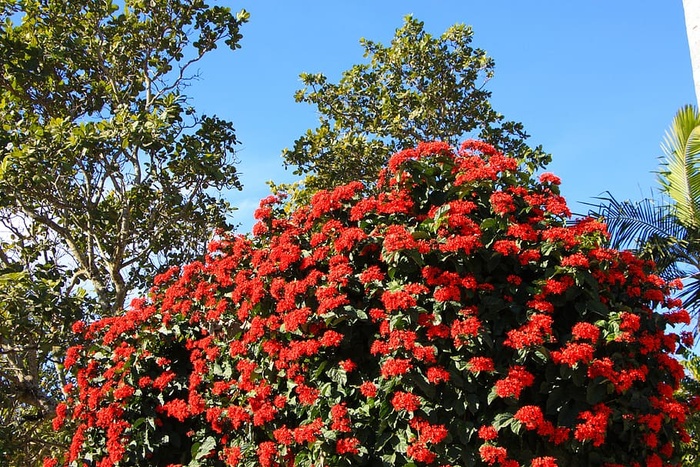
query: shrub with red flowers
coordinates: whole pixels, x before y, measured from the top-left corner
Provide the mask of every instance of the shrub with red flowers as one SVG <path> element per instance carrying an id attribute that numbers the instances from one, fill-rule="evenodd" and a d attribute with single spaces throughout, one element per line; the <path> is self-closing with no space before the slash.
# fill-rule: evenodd
<path id="1" fill-rule="evenodd" d="M 439 466 L 676 466 L 688 408 L 673 397 L 684 371 L 673 355 L 684 348 L 677 335 L 666 331 L 667 324 L 687 320 L 687 314 L 670 294 L 674 287 L 653 274 L 652 264 L 606 247 L 606 226 L 590 218 L 568 224 L 570 213 L 558 190 L 559 178 L 547 173 L 535 178 L 522 163 L 474 140 L 455 150 L 442 143 L 426 143 L 394 155 L 370 196 L 358 182 L 315 195 L 310 205 L 288 215 L 277 196 L 261 201 L 253 237 L 224 235 L 211 245 L 207 259 L 158 276 L 148 298 L 135 300 L 124 315 L 74 327 L 84 342 L 69 351 L 66 364 L 76 375 L 66 405 L 60 407 L 54 426 L 72 430 L 72 445 L 58 465 L 320 466 L 432 465 Z"/>

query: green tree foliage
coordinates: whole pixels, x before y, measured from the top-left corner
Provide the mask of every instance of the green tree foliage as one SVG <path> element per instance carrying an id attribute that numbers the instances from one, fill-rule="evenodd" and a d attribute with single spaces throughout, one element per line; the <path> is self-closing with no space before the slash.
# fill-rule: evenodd
<path id="1" fill-rule="evenodd" d="M 48 455 L 50 448 L 61 442 L 61 437 L 52 431 L 50 424 L 46 423 L 46 418 L 55 412 L 61 389 L 68 382 L 62 366 L 63 351 L 76 341 L 72 338 L 71 326 L 74 321 L 82 317 L 82 312 L 90 306 L 89 297 L 69 290 L 65 281 L 65 271 L 47 258 L 41 244 L 25 244 L 21 251 L 0 251 L 2 258 L 0 269 L 0 464 L 24 466 L 37 464 L 43 456 Z"/>
<path id="2" fill-rule="evenodd" d="M 353 181 L 372 183 L 380 169 L 394 152 L 414 146 L 421 141 L 441 140 L 455 145 L 467 135 L 476 135 L 506 153 L 528 158 L 537 166 L 549 159 L 539 148 L 532 150 L 525 145 L 526 135 L 521 124 L 506 120 L 490 106 L 490 93 L 484 87 L 494 72 L 494 62 L 483 50 L 472 47 L 472 29 L 462 24 L 452 26 L 437 38 L 424 31 L 423 23 L 408 15 L 403 26 L 397 30 L 390 46 L 364 39 L 360 40 L 367 63 L 356 65 L 343 73 L 339 83 L 333 84 L 322 74 L 301 74 L 305 88 L 296 93 L 296 101 L 314 105 L 319 115 L 319 126 L 308 131 L 282 153 L 286 164 L 297 168 L 297 174 L 305 175 L 306 198 L 317 189 L 326 189 Z"/>
<path id="3" fill-rule="evenodd" d="M 662 145 L 663 154 L 658 175 L 660 198 L 649 198 L 639 201 L 619 201 L 610 194 L 603 199 L 604 203 L 592 215 L 604 217 L 609 227 L 612 245 L 618 248 L 631 248 L 645 258 L 654 260 L 662 275 L 668 279 L 683 278 L 685 286 L 681 296 L 686 307 L 697 315 L 700 311 L 700 114 L 695 106 L 684 106 L 675 116 Z"/>
<path id="4" fill-rule="evenodd" d="M 689 341 L 667 331 L 668 324 L 688 322 L 688 314 L 670 294 L 679 283 L 667 283 L 654 274 L 651 263 L 607 247 L 605 225 L 591 218 L 569 223 L 569 210 L 559 192 L 559 178 L 548 172 L 535 179 L 525 165 L 479 141 L 467 141 L 458 152 L 444 143 L 425 143 L 392 156 L 371 195 L 357 182 L 314 194 L 310 204 L 288 215 L 281 200 L 273 196 L 261 201 L 253 236 L 223 236 L 211 245 L 207 258 L 157 276 L 147 298 L 136 300 L 124 315 L 74 327 L 81 341 L 69 350 L 66 364 L 77 377 L 68 401 L 58 409 L 56 422 L 73 428 L 72 447 L 48 466 L 78 465 L 87 458 L 97 465 L 164 466 L 405 466 L 596 467 L 677 465 L 688 408 L 675 397 L 684 370 L 673 354 L 685 350 Z"/>
<path id="5" fill-rule="evenodd" d="M 223 44 L 233 50 L 239 47 L 240 27 L 249 17 L 245 11 L 233 15 L 229 8 L 207 5 L 203 0 L 79 0 L 3 0 L 0 4 L 0 244 L 0 310 L 2 314 L 0 368 L 3 426 L 17 434 L 24 419 L 45 417 L 60 396 L 61 378 L 52 364 L 61 357 L 66 345 L 66 328 L 76 317 L 112 315 L 123 307 L 126 299 L 144 286 L 146 278 L 174 263 L 179 264 L 201 257 L 215 228 L 227 228 L 231 207 L 214 190 L 240 187 L 235 167 L 235 135 L 231 122 L 197 113 L 185 93 L 188 82 L 197 76 L 191 70 L 208 52 Z"/>

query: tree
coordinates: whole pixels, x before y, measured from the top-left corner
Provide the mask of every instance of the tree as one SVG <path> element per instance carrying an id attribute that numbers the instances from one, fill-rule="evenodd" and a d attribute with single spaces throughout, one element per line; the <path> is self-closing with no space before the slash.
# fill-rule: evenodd
<path id="1" fill-rule="evenodd" d="M 668 279 L 683 278 L 686 285 L 681 295 L 685 306 L 697 315 L 700 311 L 700 114 L 695 106 L 684 106 L 675 116 L 662 145 L 663 157 L 658 175 L 660 199 L 649 198 L 636 202 L 616 200 L 611 194 L 603 198 L 604 202 L 593 215 L 602 216 L 610 228 L 612 245 L 618 248 L 629 247 L 645 258 L 654 260 L 662 275 Z"/>
<path id="2" fill-rule="evenodd" d="M 319 126 L 308 131 L 283 152 L 285 164 L 296 167 L 296 174 L 306 175 L 303 181 L 306 190 L 305 199 L 318 189 L 327 189 L 353 181 L 374 182 L 377 173 L 395 151 L 415 146 L 420 141 L 442 140 L 455 145 L 467 135 L 473 133 L 508 154 L 517 154 L 538 167 L 549 159 L 539 147 L 533 150 L 527 147 L 524 141 L 527 137 L 521 124 L 509 121 L 492 109 L 489 100 L 490 92 L 484 89 L 487 82 L 493 75 L 494 62 L 483 50 L 471 47 L 473 29 L 461 24 L 452 26 L 439 37 L 434 37 L 424 31 L 422 23 L 409 15 L 388 46 L 365 39 L 360 40 L 369 63 L 356 65 L 344 72 L 338 84 L 330 83 L 324 74 L 301 74 L 305 88 L 296 93 L 295 100 L 316 106 L 319 117 Z"/>
<path id="3" fill-rule="evenodd" d="M 144 289 L 146 279 L 170 266 L 200 258 L 215 228 L 227 228 L 231 207 L 214 190 L 240 187 L 235 167 L 234 147 L 236 140 L 232 124 L 217 117 L 197 114 L 185 92 L 189 81 L 197 77 L 191 70 L 209 52 L 224 42 L 232 50 L 239 47 L 240 27 L 249 18 L 245 10 L 234 16 L 228 8 L 207 5 L 201 0 L 86 0 L 67 2 L 56 0 L 6 0 L 0 3 L 0 166 L 0 222 L 2 226 L 0 265 L 0 312 L 4 318 L 0 331 L 0 385 L 9 391 L 3 394 L 3 419 L 45 418 L 60 398 L 60 377 L 47 376 L 64 351 L 70 322 L 81 315 L 89 319 L 117 314 L 129 297 Z"/>
<path id="4" fill-rule="evenodd" d="M 67 347 L 76 343 L 71 328 L 73 322 L 83 317 L 81 313 L 91 305 L 89 297 L 67 290 L 64 270 L 51 261 L 45 261 L 42 244 L 33 245 L 25 244 L 22 257 L 13 258 L 2 251 L 3 259 L 0 268 L 0 464 L 10 466 L 23 466 L 36 465 L 62 442 L 62 437 L 53 431 L 47 420 L 53 416 L 63 388 L 69 380 L 63 369 L 62 360 L 63 353 Z"/>
<path id="5" fill-rule="evenodd" d="M 275 466 L 415 466 L 420 465 L 565 466 L 671 465 L 679 460 L 678 443 L 688 438 L 683 426 L 689 409 L 674 397 L 684 370 L 672 353 L 685 349 L 690 342 L 664 330 L 669 324 L 689 321 L 688 315 L 669 294 L 678 283 L 666 283 L 652 272 L 651 263 L 606 247 L 605 225 L 591 218 L 568 223 L 569 211 L 559 192 L 559 178 L 548 172 L 535 179 L 524 163 L 478 141 L 467 141 L 458 152 L 444 143 L 426 143 L 393 155 L 369 195 L 359 181 L 315 194 L 310 204 L 288 215 L 282 200 L 273 196 L 261 201 L 253 236 L 223 236 L 211 245 L 206 261 L 191 263 L 156 277 L 150 295 L 134 302 L 125 315 L 75 326 L 80 342 L 70 349 L 66 363 L 77 379 L 67 403 L 59 408 L 56 423 L 68 425 L 74 433 L 71 448 L 49 467 L 90 458 L 97 465 Z"/>

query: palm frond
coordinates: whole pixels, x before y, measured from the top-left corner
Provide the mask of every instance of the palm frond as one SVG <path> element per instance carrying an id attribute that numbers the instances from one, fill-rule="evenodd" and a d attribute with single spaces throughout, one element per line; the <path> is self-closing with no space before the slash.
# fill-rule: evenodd
<path id="1" fill-rule="evenodd" d="M 603 218 L 611 235 L 611 246 L 618 249 L 630 249 L 637 250 L 654 238 L 685 239 L 688 231 L 676 221 L 672 207 L 667 203 L 648 198 L 633 202 L 628 200 L 618 201 L 610 192 L 606 192 L 606 196 L 598 197 L 601 202 L 596 209 L 589 211 L 589 216 Z"/>
<path id="2" fill-rule="evenodd" d="M 679 110 L 666 134 L 661 147 L 664 154 L 658 177 L 662 192 L 672 198 L 676 216 L 681 224 L 689 228 L 694 227 L 700 227 L 700 114 L 694 106 L 685 106 Z"/>
<path id="3" fill-rule="evenodd" d="M 683 306 L 692 313 L 697 316 L 700 309 L 700 277 L 696 274 L 691 276 L 684 281 L 684 287 L 679 296 L 683 302 Z"/>

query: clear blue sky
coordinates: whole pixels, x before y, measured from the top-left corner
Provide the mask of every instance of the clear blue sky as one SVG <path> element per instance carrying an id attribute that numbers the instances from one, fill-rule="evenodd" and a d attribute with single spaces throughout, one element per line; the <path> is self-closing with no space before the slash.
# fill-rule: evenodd
<path id="1" fill-rule="evenodd" d="M 234 52 L 221 49 L 200 64 L 201 78 L 189 91 L 197 110 L 233 121 L 240 141 L 239 154 L 244 190 L 228 197 L 239 209 L 234 220 L 247 232 L 253 223 L 252 213 L 259 199 L 269 194 L 265 181 L 288 182 L 295 179 L 291 171 L 284 169 L 280 153 L 306 130 L 317 125 L 313 107 L 293 102 L 294 91 L 302 86 L 297 75 L 303 72 L 322 72 L 336 81 L 342 71 L 363 60 L 360 37 L 387 43 L 408 13 L 423 21 L 428 32 L 437 36 L 454 23 L 466 23 L 474 28 L 474 46 L 484 49 L 496 60 L 496 77 L 488 83 L 494 109 L 509 119 L 523 122 L 533 144 L 540 144 L 554 156 L 549 169 L 563 179 L 562 190 L 574 212 L 586 212 L 585 204 L 609 189 L 618 199 L 639 199 L 657 185 L 653 171 L 658 168 L 659 145 L 678 107 L 695 102 L 689 55 L 681 0 L 529 0 L 495 0 L 285 1 L 219 1 L 235 10 L 246 8 L 251 14 L 250 22 L 243 27 L 242 48 Z"/>

